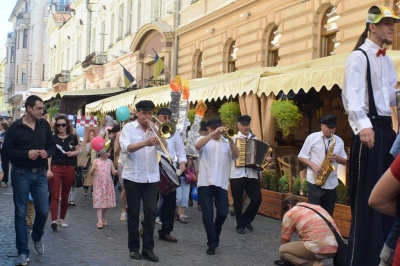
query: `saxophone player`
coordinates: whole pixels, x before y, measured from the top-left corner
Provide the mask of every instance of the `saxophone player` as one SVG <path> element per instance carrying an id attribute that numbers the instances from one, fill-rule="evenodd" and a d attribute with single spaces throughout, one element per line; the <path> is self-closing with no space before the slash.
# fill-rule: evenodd
<path id="1" fill-rule="evenodd" d="M 336 199 L 336 186 L 338 185 L 337 170 L 337 164 L 347 165 L 347 156 L 344 149 L 344 143 L 342 139 L 336 135 L 334 135 L 337 123 L 337 117 L 333 115 L 327 115 L 320 119 L 321 127 L 321 131 L 310 134 L 306 139 L 302 148 L 298 156 L 299 161 L 307 166 L 308 199 L 310 203 L 322 206 L 332 217 Z M 326 179 L 325 183 L 321 182 L 320 177 L 324 180 Z"/>

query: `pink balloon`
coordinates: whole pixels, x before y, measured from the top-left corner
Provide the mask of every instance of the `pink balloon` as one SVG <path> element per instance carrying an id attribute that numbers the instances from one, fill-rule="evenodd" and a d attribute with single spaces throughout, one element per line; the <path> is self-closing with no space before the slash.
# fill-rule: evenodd
<path id="1" fill-rule="evenodd" d="M 105 146 L 105 142 L 104 138 L 98 136 L 92 139 L 94 140 L 91 141 L 91 145 L 94 150 L 98 152 L 102 150 Z"/>

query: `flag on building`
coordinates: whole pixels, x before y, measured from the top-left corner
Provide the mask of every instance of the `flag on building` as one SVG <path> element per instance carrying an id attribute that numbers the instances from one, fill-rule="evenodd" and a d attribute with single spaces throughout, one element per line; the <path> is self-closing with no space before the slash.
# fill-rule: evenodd
<path id="1" fill-rule="evenodd" d="M 155 50 L 152 48 L 155 54 L 155 62 L 154 69 L 153 80 L 158 80 L 159 75 L 163 72 L 164 67 L 164 63 L 163 62 Z"/>
<path id="2" fill-rule="evenodd" d="M 121 66 L 123 68 L 124 78 L 124 87 L 128 87 L 133 83 L 135 79 L 132 75 L 122 64 L 118 62 Z"/>
<path id="3" fill-rule="evenodd" d="M 98 123 L 97 116 L 87 116 L 77 115 L 76 118 L 76 127 L 82 126 L 89 127 L 89 126 L 96 127 L 98 126 Z"/>

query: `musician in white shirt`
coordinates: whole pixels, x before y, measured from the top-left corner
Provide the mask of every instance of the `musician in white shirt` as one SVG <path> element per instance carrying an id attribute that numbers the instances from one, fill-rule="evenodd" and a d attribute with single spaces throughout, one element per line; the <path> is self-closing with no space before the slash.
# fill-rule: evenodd
<path id="1" fill-rule="evenodd" d="M 196 142 L 195 147 L 199 152 L 199 159 L 198 190 L 199 204 L 201 205 L 202 217 L 203 222 L 207 235 L 208 243 L 207 241 L 208 248 L 206 252 L 209 255 L 214 255 L 216 247 L 219 245 L 219 237 L 222 230 L 222 226 L 228 214 L 228 195 L 227 193 L 230 170 L 230 163 L 232 159 L 236 159 L 239 155 L 239 151 L 232 139 L 226 139 L 220 135 L 227 129 L 223 126 L 220 117 L 213 117 L 207 123 L 208 135 L 199 137 Z M 216 214 L 215 223 L 213 218 L 214 214 L 213 207 L 214 201 L 216 208 Z"/>
<path id="2" fill-rule="evenodd" d="M 344 142 L 340 137 L 334 134 L 336 130 L 337 122 L 337 117 L 333 115 L 326 115 L 320 120 L 321 126 L 321 131 L 315 132 L 309 135 L 306 139 L 298 156 L 298 160 L 302 163 L 307 166 L 308 202 L 323 207 L 332 217 L 333 215 L 336 199 L 336 186 L 339 184 L 337 174 L 338 164 L 346 165 L 347 161 L 347 156 L 344 149 Z M 316 185 L 316 176 L 322 174 L 322 165 L 326 156 L 329 156 L 329 162 L 334 165 L 335 170 L 331 172 L 324 185 L 320 186 Z M 327 154 L 334 142 L 332 136 L 334 137 L 336 142 L 332 154 Z"/>
<path id="3" fill-rule="evenodd" d="M 164 196 L 160 195 L 163 198 L 161 208 L 160 210 L 162 226 L 159 231 L 158 229 L 159 239 L 162 240 L 173 243 L 177 242 L 176 238 L 170 235 L 173 230 L 176 205 L 177 197 L 177 191 L 181 190 L 183 186 L 189 186 L 190 190 L 190 184 L 186 184 L 181 182 L 181 186 L 175 190 Z M 187 160 L 184 146 L 180 137 L 180 135 L 177 131 L 172 137 L 166 140 L 168 144 L 168 148 L 167 150 L 173 162 L 174 166 L 178 169 L 183 173 L 186 168 L 186 164 Z M 171 122 L 171 117 L 172 113 L 170 109 L 166 108 L 160 108 L 157 113 L 157 119 L 162 123 Z M 189 192 L 190 191 L 186 190 L 188 198 Z M 179 162 L 179 167 L 176 166 Z"/>
<path id="4" fill-rule="evenodd" d="M 377 212 L 368 206 L 368 200 L 373 187 L 392 163 L 393 159 L 389 152 L 395 138 L 395 133 L 392 128 L 391 110 L 389 106 L 395 106 L 395 88 L 398 81 L 393 62 L 386 53 L 385 45 L 391 45 L 396 31 L 395 24 L 400 22 L 400 18 L 390 8 L 383 6 L 371 6 L 366 17 L 366 26 L 357 43 L 354 50 L 349 56 L 345 65 L 342 90 L 342 98 L 344 107 L 348 115 L 348 119 L 354 134 L 351 146 L 349 176 L 350 174 L 349 194 L 352 207 L 352 220 L 349 238 L 349 248 L 347 265 L 379 265 L 379 252 L 393 223 L 393 218 Z M 370 73 L 370 79 L 366 73 Z M 368 61 L 370 68 L 368 72 Z"/>
<path id="5" fill-rule="evenodd" d="M 157 153 L 157 149 L 160 140 L 166 148 L 167 146 L 166 141 L 160 137 L 156 137 L 154 132 L 158 132 L 155 126 L 151 121 L 153 115 L 154 103 L 150 101 L 144 100 L 139 102 L 135 105 L 137 120 L 126 124 L 123 128 L 120 139 L 121 149 L 128 154 L 122 174 L 122 178 L 125 186 L 128 209 L 127 213 L 128 221 L 128 246 L 131 258 L 138 260 L 142 258 L 152 261 L 158 261 L 159 258 L 153 253 L 154 243 L 153 237 L 155 225 L 155 214 L 157 202 L 157 183 L 160 180 Z M 140 203 L 142 199 L 144 210 L 144 229 L 142 254 L 139 253 L 140 246 L 139 229 L 139 221 Z"/>
<path id="6" fill-rule="evenodd" d="M 230 183 L 230 187 L 233 199 L 235 217 L 237 222 L 236 231 L 240 234 L 245 234 L 245 227 L 249 230 L 253 230 L 251 223 L 254 219 L 257 213 L 262 200 L 259 178 L 259 173 L 257 169 L 248 167 L 236 167 L 236 160 L 231 160 Z M 238 117 L 238 121 L 237 126 L 239 131 L 237 135 L 232 138 L 235 143 L 237 138 L 245 139 L 257 139 L 257 137 L 250 132 L 250 127 L 251 117 L 248 115 L 243 115 Z M 243 194 L 245 191 L 250 200 L 249 204 L 245 211 L 242 214 Z"/>

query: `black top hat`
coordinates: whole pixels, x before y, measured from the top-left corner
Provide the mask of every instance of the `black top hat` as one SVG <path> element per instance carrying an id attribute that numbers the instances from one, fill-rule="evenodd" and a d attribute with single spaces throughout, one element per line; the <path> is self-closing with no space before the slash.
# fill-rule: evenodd
<path id="1" fill-rule="evenodd" d="M 157 113 L 157 115 L 172 115 L 172 113 L 170 109 L 168 108 L 160 108 Z"/>
<path id="2" fill-rule="evenodd" d="M 207 127 L 217 127 L 222 126 L 222 121 L 220 117 L 214 117 L 210 119 L 207 122 Z"/>
<path id="3" fill-rule="evenodd" d="M 331 128 L 336 128 L 337 122 L 337 117 L 333 115 L 325 115 L 325 116 L 321 118 L 320 122 L 321 124 L 325 124 L 327 126 Z"/>
<path id="4" fill-rule="evenodd" d="M 149 100 L 141 100 L 143 101 L 139 101 L 135 106 L 136 110 L 140 110 L 138 109 L 145 111 L 150 111 L 155 109 L 155 106 L 153 102 Z"/>
<path id="5" fill-rule="evenodd" d="M 242 115 L 238 117 L 238 122 L 242 124 L 249 124 L 251 121 L 251 117 L 248 115 Z"/>

